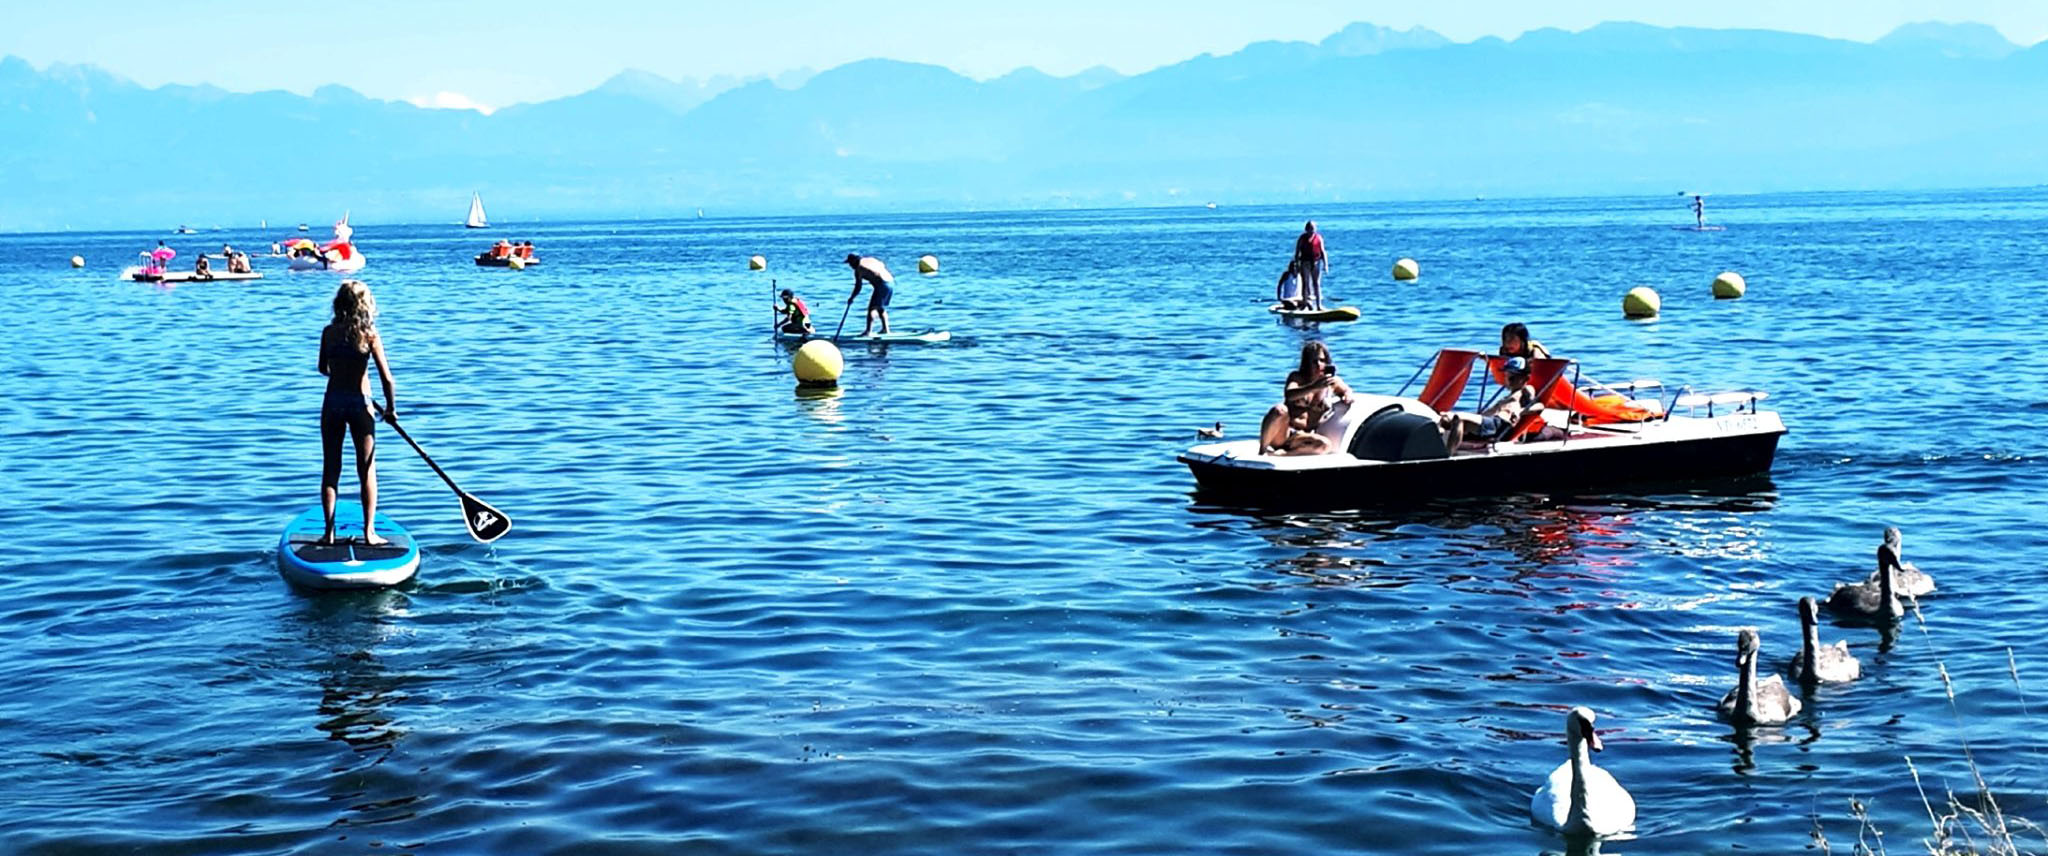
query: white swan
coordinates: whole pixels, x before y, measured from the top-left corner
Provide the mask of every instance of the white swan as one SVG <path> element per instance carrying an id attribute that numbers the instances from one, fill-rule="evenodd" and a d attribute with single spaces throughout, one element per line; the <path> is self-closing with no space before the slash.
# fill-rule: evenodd
<path id="1" fill-rule="evenodd" d="M 1916 598 L 1935 591 L 1936 585 L 1932 577 L 1915 566 L 1902 560 L 1902 533 L 1897 527 L 1887 527 L 1884 532 L 1883 541 L 1877 552 L 1877 568 L 1865 581 L 1874 583 L 1888 567 L 1896 569 L 1893 578 L 1897 594 Z"/>
<path id="2" fill-rule="evenodd" d="M 1801 702 L 1790 694 L 1781 678 L 1773 674 L 1759 681 L 1755 671 L 1759 639 L 1755 629 L 1745 628 L 1739 633 L 1737 663 L 1739 671 L 1737 686 L 1728 692 L 1719 703 L 1718 709 L 1725 718 L 1737 725 L 1779 725 L 1789 720 L 1801 710 Z"/>
<path id="3" fill-rule="evenodd" d="M 1848 651 L 1846 640 L 1838 640 L 1832 645 L 1823 646 L 1819 643 L 1818 624 L 1818 606 L 1813 597 L 1802 597 L 1799 602 L 1803 638 L 1801 654 L 1793 661 L 1791 671 L 1793 678 L 1803 684 L 1852 681 L 1860 676 L 1860 662 Z"/>
<path id="4" fill-rule="evenodd" d="M 1879 571 L 1870 578 L 1854 583 L 1837 584 L 1827 603 L 1830 610 L 1839 616 L 1889 624 L 1904 616 L 1904 610 L 1897 596 L 1897 572 L 1895 568 L 1889 571 L 1881 563 Z"/>
<path id="5" fill-rule="evenodd" d="M 1608 772 L 1594 765 L 1589 752 L 1602 751 L 1603 745 L 1594 727 L 1595 713 L 1586 707 L 1574 707 L 1566 714 L 1566 733 L 1570 757 L 1553 771 L 1533 796 L 1530 811 L 1535 822 L 1553 829 L 1574 834 L 1611 835 L 1633 828 L 1636 810 L 1633 798 Z"/>

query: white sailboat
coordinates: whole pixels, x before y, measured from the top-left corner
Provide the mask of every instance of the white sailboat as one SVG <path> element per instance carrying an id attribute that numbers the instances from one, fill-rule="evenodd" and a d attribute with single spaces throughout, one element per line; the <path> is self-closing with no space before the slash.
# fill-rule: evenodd
<path id="1" fill-rule="evenodd" d="M 473 192 L 472 199 L 465 225 L 468 228 L 477 229 L 488 228 L 488 224 L 483 206 L 479 194 Z"/>

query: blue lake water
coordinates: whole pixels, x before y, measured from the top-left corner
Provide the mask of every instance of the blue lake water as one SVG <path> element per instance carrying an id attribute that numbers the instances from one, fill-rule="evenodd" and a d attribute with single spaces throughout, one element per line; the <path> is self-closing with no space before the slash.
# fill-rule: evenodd
<path id="1" fill-rule="evenodd" d="M 381 593 L 311 596 L 281 582 L 272 550 L 280 527 L 318 496 L 317 341 L 337 278 L 258 259 L 263 281 L 155 287 L 116 280 L 116 271 L 161 237 L 182 251 L 265 246 L 282 233 L 0 235 L 0 374 L 0 645 L 0 851 L 21 852 L 1267 853 L 1272 852 L 1541 853 L 1564 843 L 1528 822 L 1528 795 L 1563 757 L 1562 709 L 1595 708 L 1608 749 L 1596 759 L 1635 793 L 1639 831 L 1606 852 L 1794 852 L 1818 829 L 1846 853 L 1860 799 L 1894 852 L 1916 851 L 1930 824 L 1906 756 L 1935 800 L 1972 793 L 1965 746 L 2007 812 L 2048 824 L 2048 588 L 2048 377 L 2036 352 L 2048 296 L 2048 190 L 1712 198 L 1708 215 L 1727 232 L 1689 233 L 1683 199 L 1561 200 L 518 225 L 491 230 L 356 223 L 407 427 L 466 488 L 514 517 L 514 532 L 488 548 L 467 539 L 452 494 L 387 428 L 379 432 L 384 509 L 420 536 L 428 553 L 416 583 Z M 1205 504 L 1175 456 L 1214 420 L 1246 437 L 1306 338 L 1323 338 L 1354 388 L 1392 393 L 1441 345 L 1490 346 L 1510 319 L 1597 378 L 1767 389 L 1789 428 L 1770 478 L 1660 493 L 1501 497 L 1346 512 L 1269 514 Z M 1733 680 L 1735 629 L 1758 626 L 1768 669 L 1797 651 L 1796 598 L 1867 573 L 1886 523 L 1942 587 L 1888 644 L 1873 630 L 1823 626 L 1865 661 L 1860 682 L 1817 691 L 1793 725 L 1738 733 L 1712 711 Z M 786 350 L 766 337 L 771 282 L 797 289 L 833 327 L 850 279 L 839 259 L 850 249 L 883 256 L 899 275 L 895 323 L 952 329 L 947 347 L 850 348 L 840 396 L 794 395 Z M 1287 327 L 1262 306 L 1305 214 L 1328 234 L 1331 294 L 1366 310 L 1357 324 Z M 545 265 L 522 272 L 474 268 L 469 258 L 495 235 L 536 240 Z M 1663 292 L 1662 320 L 1623 321 L 1620 293 L 1642 283 Z M 1748 297 L 1715 302 L 1707 285 L 1721 269 L 1747 275 Z M 1421 261 L 1420 281 L 1393 283 L 1386 269 L 1400 255 Z M 913 273 L 922 253 L 941 257 L 940 276 Z"/>

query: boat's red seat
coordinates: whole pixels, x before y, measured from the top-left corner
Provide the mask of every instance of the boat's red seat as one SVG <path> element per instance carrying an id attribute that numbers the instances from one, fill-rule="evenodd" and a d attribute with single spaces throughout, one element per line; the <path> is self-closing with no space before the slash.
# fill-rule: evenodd
<path id="1" fill-rule="evenodd" d="M 1430 377 L 1416 398 L 1439 413 L 1448 413 L 1456 404 L 1469 380 L 1473 364 L 1479 355 L 1476 351 L 1452 349 L 1443 349 L 1439 353 Z"/>

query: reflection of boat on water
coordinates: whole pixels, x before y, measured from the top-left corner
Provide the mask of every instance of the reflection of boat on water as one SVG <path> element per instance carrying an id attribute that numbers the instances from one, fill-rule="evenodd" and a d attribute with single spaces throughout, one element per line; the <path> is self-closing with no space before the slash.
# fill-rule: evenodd
<path id="1" fill-rule="evenodd" d="M 1316 583 L 1372 588 L 1399 588 L 1420 583 L 1469 583 L 1469 590 L 1515 595 L 1541 589 L 1559 592 L 1565 603 L 1576 602 L 1575 583 L 1613 581 L 1642 564 L 1640 545 L 1653 542 L 1656 550 L 1682 560 L 1755 559 L 1769 552 L 1757 529 L 1741 522 L 1740 517 L 1772 511 L 1779 493 L 1767 475 L 1671 486 L 1637 486 L 1594 492 L 1417 498 L 1414 502 L 1377 504 L 1367 513 L 1351 510 L 1270 510 L 1199 504 L 1190 509 L 1202 518 L 1199 529 L 1240 528 L 1268 543 L 1277 554 L 1260 563 L 1269 570 Z M 1387 555 L 1386 545 L 1415 538 L 1418 532 L 1443 533 L 1459 544 L 1454 556 L 1437 565 L 1407 561 L 1413 554 Z M 1474 561 L 1469 550 L 1484 551 L 1483 560 Z M 1695 525 L 1703 517 L 1719 525 Z"/>
<path id="2" fill-rule="evenodd" d="M 1194 474 L 1202 497 L 1237 505 L 1322 507 L 1372 505 L 1431 496 L 1487 494 L 1511 486 L 1518 491 L 1554 491 L 1633 482 L 1670 482 L 1751 475 L 1768 471 L 1785 428 L 1776 412 L 1759 411 L 1760 392 L 1678 395 L 1668 406 L 1658 397 L 1636 397 L 1641 389 L 1663 390 L 1660 382 L 1640 380 L 1621 389 L 1567 381 L 1568 360 L 1535 359 L 1528 381 L 1545 407 L 1502 429 L 1503 439 L 1447 447 L 1438 414 L 1451 411 L 1469 383 L 1478 352 L 1449 350 L 1439 353 L 1430 379 L 1415 398 L 1354 393 L 1352 404 L 1334 404 L 1317 429 L 1334 450 L 1326 454 L 1261 455 L 1258 438 L 1198 445 L 1177 456 Z M 1488 366 L 1497 372 L 1499 358 L 1486 357 Z"/>

